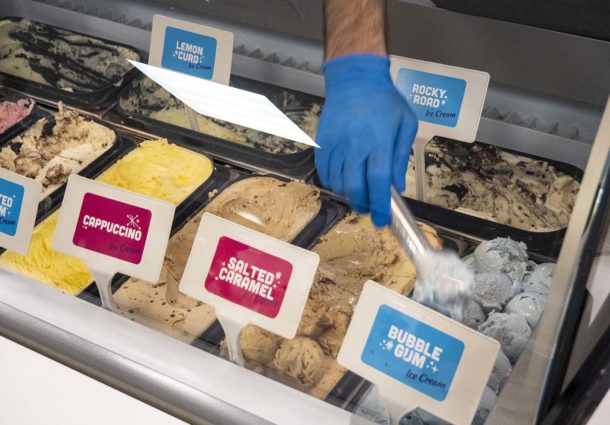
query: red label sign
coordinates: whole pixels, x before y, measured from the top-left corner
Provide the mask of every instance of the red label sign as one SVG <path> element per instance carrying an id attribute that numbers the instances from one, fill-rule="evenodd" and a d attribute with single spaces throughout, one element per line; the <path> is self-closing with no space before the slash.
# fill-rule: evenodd
<path id="1" fill-rule="evenodd" d="M 142 258 L 152 215 L 150 211 L 142 208 L 90 193 L 86 193 L 84 196 L 76 229 L 73 238 L 73 243 L 78 246 L 125 261 L 135 264 L 139 264 Z"/>
<path id="2" fill-rule="evenodd" d="M 207 291 L 270 318 L 275 318 L 279 313 L 293 269 L 292 264 L 287 261 L 227 237 L 223 236 L 219 240 L 205 284 Z"/>

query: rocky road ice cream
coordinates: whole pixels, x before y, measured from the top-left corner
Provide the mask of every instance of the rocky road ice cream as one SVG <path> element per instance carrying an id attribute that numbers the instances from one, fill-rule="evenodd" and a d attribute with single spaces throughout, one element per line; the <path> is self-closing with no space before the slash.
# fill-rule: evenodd
<path id="1" fill-rule="evenodd" d="M 469 144 L 447 139 L 434 138 L 426 147 L 426 202 L 524 230 L 542 232 L 549 232 L 567 227 L 580 185 L 576 179 L 557 169 L 546 161 L 507 152 L 497 147 L 480 143 Z M 407 188 L 406 197 L 415 198 L 415 168 L 411 160 L 407 174 Z"/>

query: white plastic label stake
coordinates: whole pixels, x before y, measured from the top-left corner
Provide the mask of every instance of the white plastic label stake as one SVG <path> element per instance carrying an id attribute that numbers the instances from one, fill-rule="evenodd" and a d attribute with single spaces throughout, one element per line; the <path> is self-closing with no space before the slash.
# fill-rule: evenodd
<path id="1" fill-rule="evenodd" d="M 294 338 L 319 261 L 317 254 L 271 237 L 205 212 L 199 226 L 191 253 L 180 284 L 180 291 L 215 307 L 217 316 L 226 333 L 230 357 L 235 363 L 243 364 L 239 342 L 239 333 L 246 324 L 254 324 L 286 338 Z"/>
<path id="2" fill-rule="evenodd" d="M 433 136 L 447 137 L 465 142 L 474 142 L 478 128 L 490 78 L 488 73 L 479 71 L 422 61 L 395 56 L 391 56 L 391 73 L 396 86 L 415 113 L 420 123 L 414 146 L 417 192 L 417 199 L 423 201 L 425 197 L 424 190 L 425 165 L 424 154 L 425 146 Z"/>
<path id="3" fill-rule="evenodd" d="M 42 188 L 39 182 L 4 169 L 0 169 L 0 246 L 24 255 L 28 253 L 37 213 L 38 205 Z"/>
<path id="4" fill-rule="evenodd" d="M 70 175 L 53 242 L 53 249 L 84 260 L 95 278 L 105 308 L 112 309 L 112 294 L 110 286 L 112 277 L 119 272 L 151 282 L 157 282 L 160 274 L 167 244 L 170 234 L 175 208 L 172 204 L 75 175 Z"/>
<path id="5" fill-rule="evenodd" d="M 233 33 L 207 26 L 158 15 L 154 15 L 150 48 L 149 64 L 228 85 L 230 81 L 232 54 L 234 38 Z M 185 109 L 192 129 L 198 132 L 199 128 L 196 114 L 190 107 L 185 105 Z"/>
<path id="6" fill-rule="evenodd" d="M 228 86 L 230 79 L 234 38 L 233 33 L 215 28 L 190 22 L 159 15 L 153 15 L 153 22 L 150 49 L 149 64 L 187 74 L 196 77 L 214 81 Z"/>
<path id="7" fill-rule="evenodd" d="M 372 281 L 368 281 L 365 285 L 338 356 L 338 363 L 378 385 L 382 397 L 387 402 L 393 424 L 397 424 L 403 415 L 418 407 L 456 425 L 470 425 L 492 369 L 500 347 L 499 343 L 469 328 Z"/>
<path id="8" fill-rule="evenodd" d="M 129 60 L 129 62 L 154 81 L 177 98 L 200 114 L 278 136 L 314 147 L 319 147 L 310 137 L 282 112 L 266 97 L 258 94 L 172 71 Z"/>

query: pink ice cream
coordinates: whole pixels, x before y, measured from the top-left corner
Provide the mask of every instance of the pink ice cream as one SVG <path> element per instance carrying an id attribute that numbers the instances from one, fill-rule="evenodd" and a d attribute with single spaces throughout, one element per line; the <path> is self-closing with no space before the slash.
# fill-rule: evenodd
<path id="1" fill-rule="evenodd" d="M 16 102 L 5 101 L 0 103 L 0 134 L 4 133 L 8 129 L 29 115 L 33 109 L 34 103 L 29 99 L 21 99 Z"/>

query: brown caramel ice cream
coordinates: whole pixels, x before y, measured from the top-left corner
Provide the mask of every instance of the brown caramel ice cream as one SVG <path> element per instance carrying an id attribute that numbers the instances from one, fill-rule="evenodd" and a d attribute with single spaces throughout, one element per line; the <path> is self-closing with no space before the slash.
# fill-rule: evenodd
<path id="1" fill-rule="evenodd" d="M 298 182 L 284 182 L 271 177 L 254 177 L 237 181 L 224 190 L 169 240 L 160 281 L 154 284 L 133 278 L 124 284 L 114 295 L 114 301 L 123 312 L 128 312 L 135 320 L 144 322 L 149 326 L 159 329 L 186 342 L 191 342 L 204 332 L 215 320 L 213 308 L 179 292 L 178 288 L 204 211 L 211 213 L 284 241 L 290 241 L 305 227 L 318 212 L 321 206 L 318 188 Z"/>
<path id="2" fill-rule="evenodd" d="M 320 264 L 297 331 L 297 337 L 289 341 L 283 340 L 272 364 L 247 364 L 254 369 L 266 368 L 267 372 L 277 374 L 299 387 L 304 387 L 314 395 L 324 398 L 345 372 L 335 360 L 338 354 L 364 283 L 370 279 L 405 295 L 413 289 L 416 276 L 415 266 L 398 245 L 390 231 L 375 229 L 368 216 L 351 214 L 321 239 L 313 250 L 320 255 Z M 434 229 L 420 222 L 420 226 L 433 248 L 442 248 L 442 242 Z M 241 338 L 242 350 L 246 358 L 250 341 Z M 277 343 L 274 339 L 267 351 L 273 350 Z M 255 326 L 249 326 L 243 332 L 249 331 Z M 258 341 L 256 350 L 262 350 Z M 312 370 L 314 366 L 320 369 Z"/>

